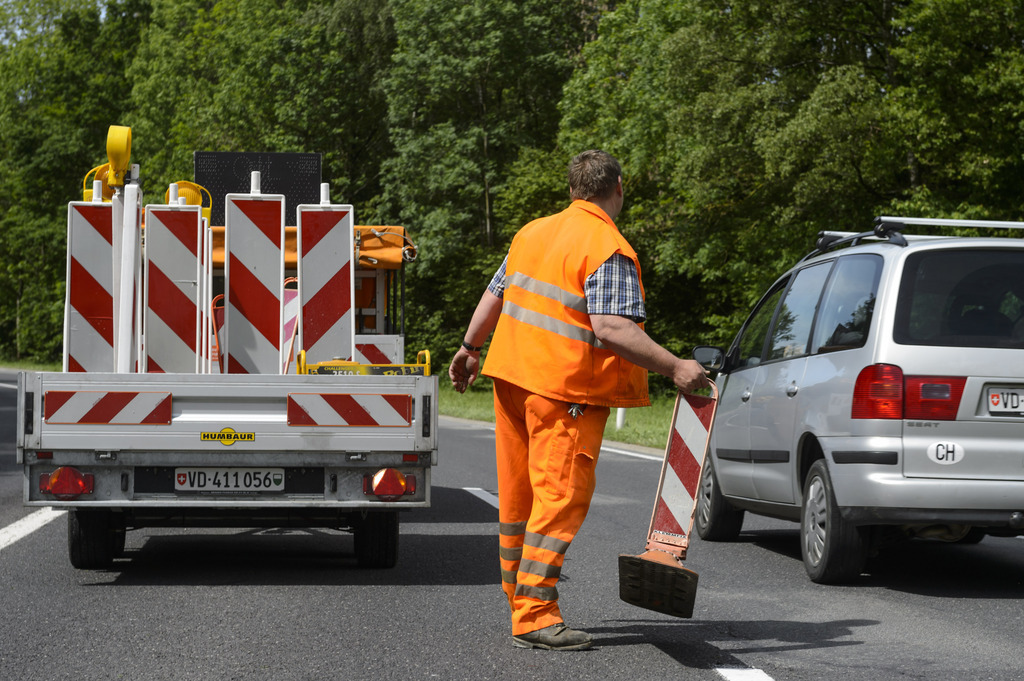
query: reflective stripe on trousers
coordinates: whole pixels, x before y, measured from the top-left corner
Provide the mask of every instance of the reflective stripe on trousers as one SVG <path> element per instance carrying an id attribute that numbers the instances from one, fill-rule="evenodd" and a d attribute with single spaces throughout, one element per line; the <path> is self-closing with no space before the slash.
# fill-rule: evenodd
<path id="1" fill-rule="evenodd" d="M 595 468 L 609 408 L 589 406 L 574 420 L 568 412 L 569 403 L 536 395 L 496 378 L 494 384 L 496 424 L 495 428 L 499 498 L 499 552 L 503 588 L 510 603 L 514 636 L 562 622 L 556 585 L 561 573 L 566 551 L 586 516 L 595 486 Z"/>

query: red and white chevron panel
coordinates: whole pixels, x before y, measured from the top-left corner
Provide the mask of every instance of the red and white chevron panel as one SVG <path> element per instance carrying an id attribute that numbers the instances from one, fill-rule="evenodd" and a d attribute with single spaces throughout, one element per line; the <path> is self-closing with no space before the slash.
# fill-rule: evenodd
<path id="1" fill-rule="evenodd" d="M 328 393 L 289 393 L 287 400 L 287 422 L 289 426 L 360 427 L 409 427 L 412 422 L 412 396 L 407 394 L 350 394 Z"/>
<path id="2" fill-rule="evenodd" d="M 44 396 L 44 419 L 47 423 L 58 424 L 162 425 L 170 424 L 172 419 L 172 393 L 166 392 L 118 391 L 114 392 L 96 391 L 45 391 Z"/>
<path id="3" fill-rule="evenodd" d="M 347 358 L 353 355 L 355 328 L 354 299 L 353 238 L 354 219 L 352 205 L 298 205 L 297 210 L 297 236 L 300 309 L 298 335 L 299 348 L 305 350 L 307 363 L 315 363 L 340 358 Z"/>
<path id="4" fill-rule="evenodd" d="M 649 534 L 648 548 L 652 548 L 652 542 L 662 549 L 665 545 L 682 547 L 684 553 L 692 526 L 702 464 L 705 456 L 717 400 L 712 397 L 678 394 L 676 402 L 675 411 L 662 471 L 662 476 Z"/>
<path id="5" fill-rule="evenodd" d="M 225 318 L 221 337 L 226 373 L 267 374 L 280 374 L 283 366 L 282 358 L 284 258 L 284 195 L 261 195 L 227 194 L 225 200 Z"/>
<path id="6" fill-rule="evenodd" d="M 144 371 L 170 373 L 197 373 L 201 371 L 202 343 L 201 324 L 205 307 L 201 299 L 201 282 L 203 275 L 203 240 L 201 206 L 147 205 L 145 269 L 145 326 Z"/>
<path id="7" fill-rule="evenodd" d="M 404 364 L 404 338 L 398 335 L 355 334 L 355 352 L 351 359 L 362 364 Z"/>
<path id="8" fill-rule="evenodd" d="M 70 202 L 68 210 L 68 232 L 66 294 L 64 329 L 64 370 L 73 372 L 114 371 L 113 260 L 112 206 L 108 203 Z"/>

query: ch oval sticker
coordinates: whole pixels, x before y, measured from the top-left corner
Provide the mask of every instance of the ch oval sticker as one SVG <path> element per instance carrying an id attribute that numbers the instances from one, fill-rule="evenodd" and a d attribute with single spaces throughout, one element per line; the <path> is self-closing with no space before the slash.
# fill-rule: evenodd
<path id="1" fill-rule="evenodd" d="M 929 459 L 936 463 L 943 465 L 951 465 L 959 463 L 965 458 L 965 449 L 956 442 L 937 442 L 929 445 L 927 452 Z"/>

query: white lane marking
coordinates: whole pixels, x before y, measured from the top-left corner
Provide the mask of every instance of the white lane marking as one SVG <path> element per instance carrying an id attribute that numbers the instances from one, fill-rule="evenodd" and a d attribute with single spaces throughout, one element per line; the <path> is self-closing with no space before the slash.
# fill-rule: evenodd
<path id="1" fill-rule="evenodd" d="M 466 491 L 489 504 L 495 508 L 498 508 L 498 497 L 480 488 L 462 488 Z"/>
<path id="2" fill-rule="evenodd" d="M 612 447 L 602 446 L 601 451 L 620 455 L 648 460 L 658 462 L 662 462 L 664 458 L 663 456 L 655 456 Z"/>
<path id="3" fill-rule="evenodd" d="M 5 527 L 0 530 L 0 551 L 14 543 L 48 524 L 66 512 L 47 507 L 39 510 Z"/>
<path id="4" fill-rule="evenodd" d="M 745 668 L 716 668 L 716 672 L 728 681 L 773 681 L 772 678 L 759 669 Z"/>

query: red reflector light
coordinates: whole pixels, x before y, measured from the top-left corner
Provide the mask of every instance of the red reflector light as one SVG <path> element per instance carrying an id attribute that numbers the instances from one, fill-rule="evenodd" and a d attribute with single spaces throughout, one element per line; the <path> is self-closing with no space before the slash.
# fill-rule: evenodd
<path id="1" fill-rule="evenodd" d="M 40 451 L 36 453 L 36 460 L 53 460 L 53 453 L 46 451 Z"/>
<path id="2" fill-rule="evenodd" d="M 90 474 L 84 474 L 72 467 L 60 467 L 51 473 L 42 475 L 39 484 L 40 492 L 54 495 L 59 500 L 72 500 L 83 494 L 91 494 L 94 490 L 94 476 Z"/>
<path id="3" fill-rule="evenodd" d="M 966 381 L 966 377 L 920 376 L 908 376 L 905 380 L 905 418 L 910 419 L 945 420 L 955 420 Z"/>
<path id="4" fill-rule="evenodd" d="M 381 501 L 394 501 L 404 495 L 414 494 L 416 487 L 415 477 L 411 475 L 405 475 L 394 468 L 386 468 L 378 471 L 374 474 L 364 476 L 364 493 L 378 497 Z"/>
<path id="5" fill-rule="evenodd" d="M 903 415 L 903 373 L 899 366 L 879 364 L 865 367 L 857 377 L 854 389 L 851 417 L 855 419 L 901 419 Z"/>

